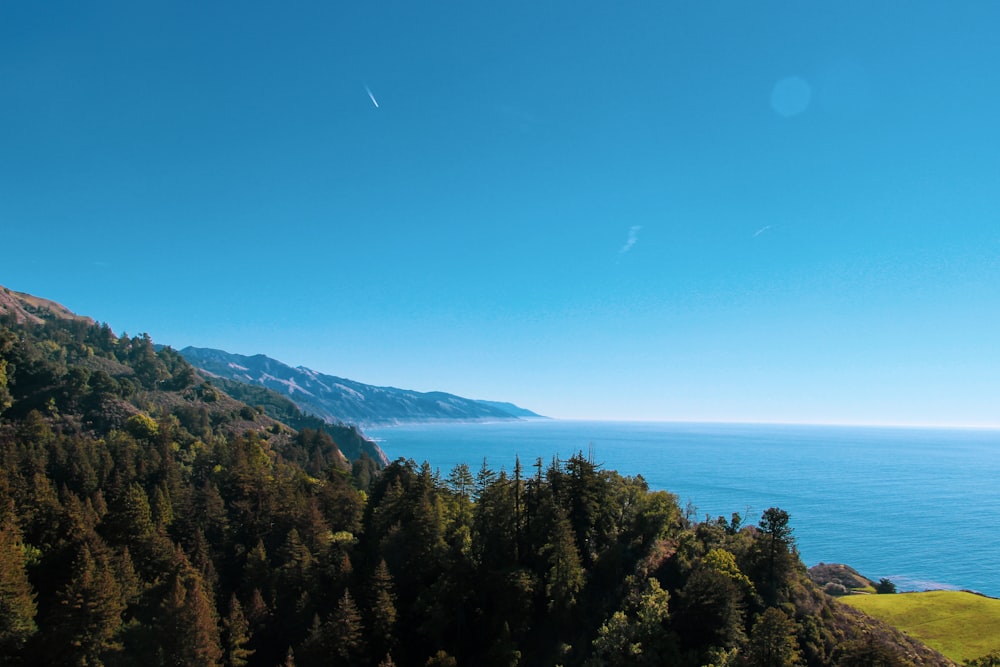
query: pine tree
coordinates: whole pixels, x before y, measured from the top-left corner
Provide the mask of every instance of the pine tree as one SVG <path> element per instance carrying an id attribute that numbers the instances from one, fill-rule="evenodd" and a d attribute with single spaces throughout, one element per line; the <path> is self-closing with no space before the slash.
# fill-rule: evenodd
<path id="1" fill-rule="evenodd" d="M 72 661 L 86 665 L 101 665 L 103 656 L 121 649 L 116 637 L 121 627 L 125 604 L 121 589 L 109 564 L 103 555 L 95 559 L 88 544 L 83 543 L 73 565 L 71 579 L 58 596 L 57 605 L 53 611 L 50 624 L 58 638 L 50 648 L 72 656 Z"/>
<path id="2" fill-rule="evenodd" d="M 139 484 L 132 483 L 122 495 L 114 501 L 110 509 L 111 515 L 105 519 L 105 523 L 108 539 L 114 543 L 134 545 L 143 542 L 153 533 L 155 526 L 152 519 L 152 512 L 147 494 Z"/>
<path id="3" fill-rule="evenodd" d="M 35 616 L 37 611 L 34 592 L 27 576 L 25 550 L 19 530 L 13 520 L 13 503 L 7 499 L 8 509 L 0 508 L 0 656 L 13 656 L 36 631 Z"/>
<path id="4" fill-rule="evenodd" d="M 312 615 L 314 610 L 308 593 L 313 581 L 314 559 L 308 548 L 303 544 L 297 530 L 293 528 L 289 532 L 285 542 L 280 551 L 283 563 L 278 572 L 277 582 L 276 611 L 286 633 L 302 627 Z"/>
<path id="5" fill-rule="evenodd" d="M 780 508 L 772 507 L 763 512 L 759 525 L 762 535 L 756 545 L 758 565 L 762 586 L 758 587 L 765 600 L 770 603 L 778 603 L 794 564 L 794 545 L 793 530 L 789 524 L 789 514 Z"/>
<path id="6" fill-rule="evenodd" d="M 212 666 L 220 664 L 223 654 L 220 642 L 216 612 L 200 576 L 187 560 L 182 551 L 178 547 L 176 570 L 171 579 L 166 596 L 161 604 L 158 626 L 160 633 L 160 646 L 167 664 Z"/>
<path id="7" fill-rule="evenodd" d="M 475 487 L 475 480 L 467 463 L 460 463 L 455 466 L 450 473 L 447 479 L 448 486 L 453 493 L 463 497 L 470 498 Z"/>
<path id="8" fill-rule="evenodd" d="M 251 633 L 259 632 L 266 624 L 270 616 L 270 611 L 259 589 L 254 588 L 251 593 L 245 613 Z"/>
<path id="9" fill-rule="evenodd" d="M 123 604 L 127 607 L 137 602 L 142 592 L 143 584 L 136 572 L 128 547 L 127 546 L 122 549 L 115 562 L 116 577 L 121 589 Z"/>
<path id="10" fill-rule="evenodd" d="M 483 462 L 476 476 L 474 494 L 474 499 L 478 501 L 483 492 L 495 483 L 497 476 L 496 472 L 490 468 L 486 457 L 484 457 Z"/>
<path id="11" fill-rule="evenodd" d="M 369 588 L 369 601 L 370 635 L 372 643 L 373 655 L 380 655 L 384 652 L 387 653 L 393 648 L 395 628 L 397 616 L 396 602 L 392 578 L 384 559 L 379 562 L 373 574 Z"/>
<path id="12" fill-rule="evenodd" d="M 258 540 L 256 545 L 248 551 L 243 569 L 242 583 L 246 592 L 251 593 L 255 590 L 269 603 L 273 603 L 273 575 L 269 561 L 268 555 L 262 540 Z"/>
<path id="13" fill-rule="evenodd" d="M 568 519 L 561 507 L 555 506 L 553 513 L 549 541 L 542 549 L 548 565 L 548 571 L 546 575 L 546 593 L 549 599 L 549 609 L 553 611 L 567 610 L 575 604 L 577 594 L 584 585 L 584 571 L 582 567 L 573 532 Z"/>
<path id="14" fill-rule="evenodd" d="M 344 594 L 330 618 L 327 622 L 331 624 L 331 636 L 335 639 L 334 650 L 335 655 L 346 665 L 359 664 L 364 653 L 364 630 L 361 615 L 355 602 L 349 591 L 345 590 Z"/>
<path id="15" fill-rule="evenodd" d="M 225 667 L 242 667 L 248 663 L 248 659 L 255 652 L 246 647 L 250 640 L 251 635 L 248 622 L 243 612 L 242 606 L 234 593 L 230 599 L 228 613 L 223 622 L 223 637 L 225 644 Z"/>
<path id="16" fill-rule="evenodd" d="M 318 614 L 315 614 L 307 636 L 300 647 L 298 661 L 305 667 L 320 666 L 326 663 L 333 648 L 333 638 L 328 636 L 332 625 L 323 623 Z"/>
<path id="17" fill-rule="evenodd" d="M 299 591 L 305 589 L 310 582 L 314 563 L 314 559 L 309 549 L 302 541 L 297 529 L 293 528 L 289 531 L 280 553 L 283 563 L 280 569 L 279 580 L 283 591 Z"/>
<path id="18" fill-rule="evenodd" d="M 154 524 L 169 527 L 174 519 L 174 510 L 168 494 L 164 490 L 163 485 L 159 485 L 154 489 L 153 496 L 150 502 L 151 516 Z"/>
<path id="19" fill-rule="evenodd" d="M 207 588 L 214 589 L 218 584 L 218 576 L 213 559 L 212 549 L 207 540 L 203 531 L 199 528 L 195 533 L 192 543 L 189 546 L 189 558 L 191 563 L 198 571 L 202 578 L 203 582 Z"/>
<path id="20" fill-rule="evenodd" d="M 0 413 L 13 405 L 13 397 L 8 387 L 9 383 L 8 367 L 8 363 L 5 359 L 0 359 Z"/>
<path id="21" fill-rule="evenodd" d="M 185 581 L 186 593 L 184 616 L 188 623 L 185 634 L 189 642 L 186 653 L 191 658 L 187 663 L 207 666 L 219 664 L 222 656 L 216 613 L 211 601 L 211 597 L 205 589 L 199 576 L 195 573 Z"/>

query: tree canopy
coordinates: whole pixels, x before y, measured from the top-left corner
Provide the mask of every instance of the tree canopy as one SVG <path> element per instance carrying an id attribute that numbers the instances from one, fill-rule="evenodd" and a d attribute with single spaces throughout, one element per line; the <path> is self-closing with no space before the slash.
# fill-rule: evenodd
<path id="1" fill-rule="evenodd" d="M 78 320 L 20 324 L 0 319 L 0 664 L 168 665 L 505 665 L 833 665 L 839 647 L 862 637 L 861 627 L 809 582 L 796 552 L 788 512 L 770 507 L 755 527 L 735 513 L 732 521 L 696 521 L 682 513 L 675 496 L 601 466 L 581 452 L 525 473 L 515 458 L 511 474 L 485 460 L 475 474 L 464 464 L 445 474 L 411 460 L 397 460 L 382 468 L 362 452 L 349 461 L 337 442 L 341 432 L 298 416 L 293 426 L 235 399 L 195 371 L 169 347 L 157 350 L 148 336 L 114 336 L 107 327 Z M 882 642 L 878 654 L 902 655 L 900 647 Z"/>

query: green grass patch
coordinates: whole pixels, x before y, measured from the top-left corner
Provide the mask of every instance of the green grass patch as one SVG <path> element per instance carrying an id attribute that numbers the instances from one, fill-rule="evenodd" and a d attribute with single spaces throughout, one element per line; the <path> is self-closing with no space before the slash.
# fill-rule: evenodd
<path id="1" fill-rule="evenodd" d="M 980 657 L 992 651 L 1000 650 L 1000 600 L 958 591 L 928 591 L 924 592 L 880 595 L 858 595 L 841 597 L 839 600 L 893 626 L 955 661 L 962 662 Z"/>

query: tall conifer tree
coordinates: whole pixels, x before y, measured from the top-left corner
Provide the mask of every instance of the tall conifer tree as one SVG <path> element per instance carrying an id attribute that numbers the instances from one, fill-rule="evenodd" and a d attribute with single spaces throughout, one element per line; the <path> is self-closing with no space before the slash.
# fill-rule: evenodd
<path id="1" fill-rule="evenodd" d="M 71 654 L 78 665 L 101 665 L 104 657 L 121 649 L 116 637 L 121 627 L 125 604 L 121 590 L 114 573 L 103 554 L 95 559 L 88 544 L 83 543 L 73 565 L 71 579 L 58 596 L 57 605 L 52 611 L 51 625 L 53 632 L 60 637 L 50 648 Z"/>
<path id="2" fill-rule="evenodd" d="M 216 666 L 220 664 L 223 654 L 220 641 L 217 614 L 200 576 L 187 560 L 179 546 L 176 552 L 176 566 L 166 596 L 161 604 L 158 625 L 160 644 L 164 659 L 168 664 Z"/>
<path id="3" fill-rule="evenodd" d="M 248 664 L 248 660 L 255 651 L 247 648 L 251 635 L 248 622 L 245 616 L 241 604 L 234 593 L 230 599 L 228 613 L 223 622 L 225 653 L 224 657 L 225 667 L 242 667 Z"/>
<path id="4" fill-rule="evenodd" d="M 370 632 L 373 654 L 378 655 L 389 652 L 393 646 L 397 613 L 394 589 L 391 575 L 384 559 L 379 562 L 373 574 L 369 590 L 370 608 Z"/>
<path id="5" fill-rule="evenodd" d="M 10 509 L 0 508 L 0 655 L 15 655 L 37 629 L 35 621 L 36 609 L 35 595 L 27 576 L 25 552 L 20 532 L 13 520 L 12 504 L 8 499 L 6 503 Z"/>

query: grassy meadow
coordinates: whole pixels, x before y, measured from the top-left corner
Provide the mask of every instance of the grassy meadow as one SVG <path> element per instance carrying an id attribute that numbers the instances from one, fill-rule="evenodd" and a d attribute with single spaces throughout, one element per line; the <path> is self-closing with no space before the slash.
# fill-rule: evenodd
<path id="1" fill-rule="evenodd" d="M 980 657 L 992 651 L 1000 650 L 1000 600 L 960 591 L 928 591 L 887 595 L 856 595 L 841 597 L 841 601 L 885 622 L 921 641 L 953 660 L 960 662 Z"/>

